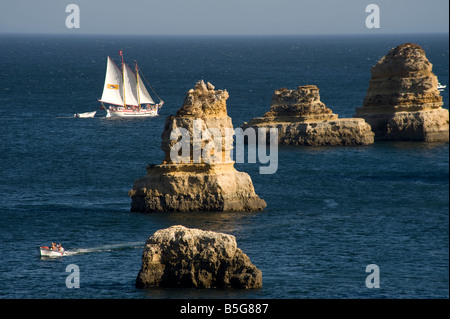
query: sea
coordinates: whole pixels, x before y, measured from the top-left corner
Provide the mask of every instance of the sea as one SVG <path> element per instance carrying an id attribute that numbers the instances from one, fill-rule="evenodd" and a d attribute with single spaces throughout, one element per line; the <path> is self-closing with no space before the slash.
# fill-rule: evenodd
<path id="1" fill-rule="evenodd" d="M 147 214 L 130 212 L 131 201 L 128 194 L 135 180 L 145 175 L 147 165 L 162 163 L 161 136 L 165 120 L 182 106 L 185 95 L 201 79 L 229 92 L 227 108 L 235 128 L 268 111 L 274 90 L 285 87 L 291 89 L 307 84 L 318 85 L 322 101 L 341 117 L 352 117 L 363 102 L 371 75 L 371 67 L 392 48 L 407 42 L 417 43 L 423 47 L 441 84 L 449 85 L 449 34 L 303 36 L 149 36 L 1 34 L 0 42 L 0 299 L 364 299 L 449 299 L 449 143 L 376 142 L 372 145 L 352 147 L 278 147 L 278 170 L 273 174 L 260 174 L 261 163 L 236 163 L 235 168 L 251 175 L 256 193 L 268 203 L 264 211 L 240 213 L 222 212 L 165 213 Z M 156 231 L 173 225 L 179 225 L 235 235 L 238 246 L 263 273 L 263 288 L 248 290 L 220 289 L 136 289 L 135 284 L 146 239 Z M 125 63 L 132 66 L 135 60 L 153 90 L 148 90 L 157 102 L 159 96 L 165 103 L 156 118 L 120 119 L 106 118 L 99 101 L 103 90 L 107 55 L 120 64 L 119 50 L 123 50 Z M 59 258 L 40 258 L 39 247 L 52 242 L 62 243 L 69 255 Z M 74 113 L 97 111 L 96 117 L 87 119 L 73 118 Z M 442 93 L 445 109 L 449 107 L 448 87 Z"/>

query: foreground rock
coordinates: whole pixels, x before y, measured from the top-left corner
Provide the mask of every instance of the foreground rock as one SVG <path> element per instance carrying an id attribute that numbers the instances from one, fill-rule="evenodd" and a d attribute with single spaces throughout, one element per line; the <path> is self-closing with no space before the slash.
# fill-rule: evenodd
<path id="1" fill-rule="evenodd" d="M 313 85 L 300 86 L 295 90 L 282 89 L 276 90 L 273 96 L 270 110 L 262 117 L 255 118 L 242 125 L 242 129 L 246 129 L 250 127 L 257 128 L 278 128 L 278 144 L 293 145 L 320 146 L 329 145 L 365 145 L 374 143 L 374 135 L 369 125 L 363 119 L 349 118 L 339 119 L 337 114 L 335 114 L 321 102 L 318 87 Z"/>
<path id="2" fill-rule="evenodd" d="M 166 121 L 162 137 L 162 148 L 165 154 L 165 159 L 161 165 L 148 165 L 146 176 L 135 181 L 133 188 L 128 192 L 132 200 L 131 211 L 138 212 L 178 212 L 201 211 L 253 211 L 262 210 L 267 204 L 256 195 L 250 176 L 243 172 L 238 172 L 234 167 L 234 163 L 230 157 L 230 152 L 233 142 L 233 138 L 227 138 L 226 130 L 233 130 L 231 118 L 227 116 L 226 102 L 229 93 L 225 90 L 215 90 L 211 84 L 201 81 L 187 93 L 184 103 L 175 116 L 169 116 Z M 180 141 L 170 137 L 172 132 L 183 132 L 189 143 L 187 154 L 180 154 L 173 151 Z M 211 147 L 215 142 L 213 134 L 209 137 L 202 138 L 201 143 L 195 143 L 194 139 L 198 131 L 210 132 L 219 132 L 221 144 L 217 147 Z"/>
<path id="3" fill-rule="evenodd" d="M 354 117 L 363 118 L 371 125 L 377 140 L 410 140 L 431 142 L 436 141 L 449 141 L 449 111 L 442 108 L 442 97 L 437 89 L 438 83 L 437 77 L 432 73 L 432 65 L 426 57 L 425 52 L 418 44 L 406 43 L 390 50 L 388 54 L 375 64 L 371 70 L 372 75 L 367 93 L 362 107 L 357 109 Z"/>
<path id="4" fill-rule="evenodd" d="M 142 257 L 142 266 L 136 280 L 137 288 L 162 287 L 205 288 L 234 288 L 245 289 L 262 287 L 262 273 L 238 247 L 234 236 L 215 232 L 196 229 L 190 229 L 183 226 L 172 226 L 172 227 L 155 232 L 146 242 Z"/>

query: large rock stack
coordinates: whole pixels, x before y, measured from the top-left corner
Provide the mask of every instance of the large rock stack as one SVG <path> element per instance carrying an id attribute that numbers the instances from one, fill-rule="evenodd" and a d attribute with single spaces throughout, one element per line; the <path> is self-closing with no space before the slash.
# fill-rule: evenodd
<path id="1" fill-rule="evenodd" d="M 337 114 L 334 114 L 324 103 L 320 101 L 319 88 L 314 85 L 299 86 L 296 90 L 280 89 L 275 91 L 272 100 L 270 110 L 261 117 L 255 118 L 242 125 L 242 129 L 253 128 L 278 128 L 278 140 L 279 144 L 292 145 L 320 146 L 329 145 L 363 145 L 372 144 L 374 140 L 374 136 L 369 125 L 363 119 L 347 118 L 339 119 Z"/>
<path id="2" fill-rule="evenodd" d="M 255 193 L 251 178 L 248 174 L 236 170 L 230 156 L 233 140 L 229 133 L 233 131 L 231 119 L 227 114 L 226 103 L 229 93 L 225 90 L 215 90 L 211 84 L 200 81 L 187 93 L 184 103 L 175 116 L 169 116 L 166 121 L 162 137 L 162 148 L 165 154 L 165 159 L 161 165 L 148 165 L 146 176 L 135 181 L 133 188 L 128 192 L 132 200 L 131 211 L 138 212 L 176 212 L 199 211 L 253 211 L 262 210 L 266 205 L 265 201 L 259 198 Z M 189 143 L 188 148 L 178 149 L 183 139 Z"/>
<path id="3" fill-rule="evenodd" d="M 262 271 L 252 264 L 248 256 L 237 247 L 235 236 L 220 233 L 187 228 L 183 226 L 173 226 L 158 231 L 148 238 L 142 256 L 142 265 L 136 280 L 136 287 L 141 288 L 162 287 L 197 288 L 229 288 L 246 289 L 262 287 Z"/>
<path id="4" fill-rule="evenodd" d="M 367 93 L 362 107 L 358 108 L 354 117 L 363 118 L 371 125 L 377 140 L 398 140 L 435 141 L 449 141 L 449 111 L 442 108 L 442 97 L 437 89 L 438 83 L 437 77 L 432 73 L 432 65 L 428 60 L 423 49 L 417 44 L 407 43 L 392 49 L 371 68 L 372 75 Z"/>

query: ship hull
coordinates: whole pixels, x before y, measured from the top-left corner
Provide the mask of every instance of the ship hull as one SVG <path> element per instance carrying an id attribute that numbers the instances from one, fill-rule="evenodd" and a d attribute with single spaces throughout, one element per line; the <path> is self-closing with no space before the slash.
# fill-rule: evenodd
<path id="1" fill-rule="evenodd" d="M 45 246 L 41 246 L 40 249 L 40 255 L 43 257 L 60 257 L 66 255 L 66 252 L 63 250 L 59 251 L 50 249 L 50 248 Z"/>
<path id="2" fill-rule="evenodd" d="M 158 116 L 158 110 L 133 110 L 129 109 L 113 110 L 109 109 L 108 108 L 106 117 L 115 118 L 124 118 L 145 117 L 154 117 Z"/>

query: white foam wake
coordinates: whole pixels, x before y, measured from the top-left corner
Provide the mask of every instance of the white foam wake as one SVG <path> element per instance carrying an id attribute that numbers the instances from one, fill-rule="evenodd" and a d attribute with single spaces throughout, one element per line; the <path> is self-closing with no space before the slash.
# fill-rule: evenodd
<path id="1" fill-rule="evenodd" d="M 66 256 L 77 255 L 79 254 L 94 253 L 111 251 L 115 250 L 132 249 L 144 248 L 145 242 L 126 242 L 128 243 L 123 243 L 107 245 L 100 246 L 96 247 L 86 248 L 77 248 L 73 249 L 65 250 Z"/>

